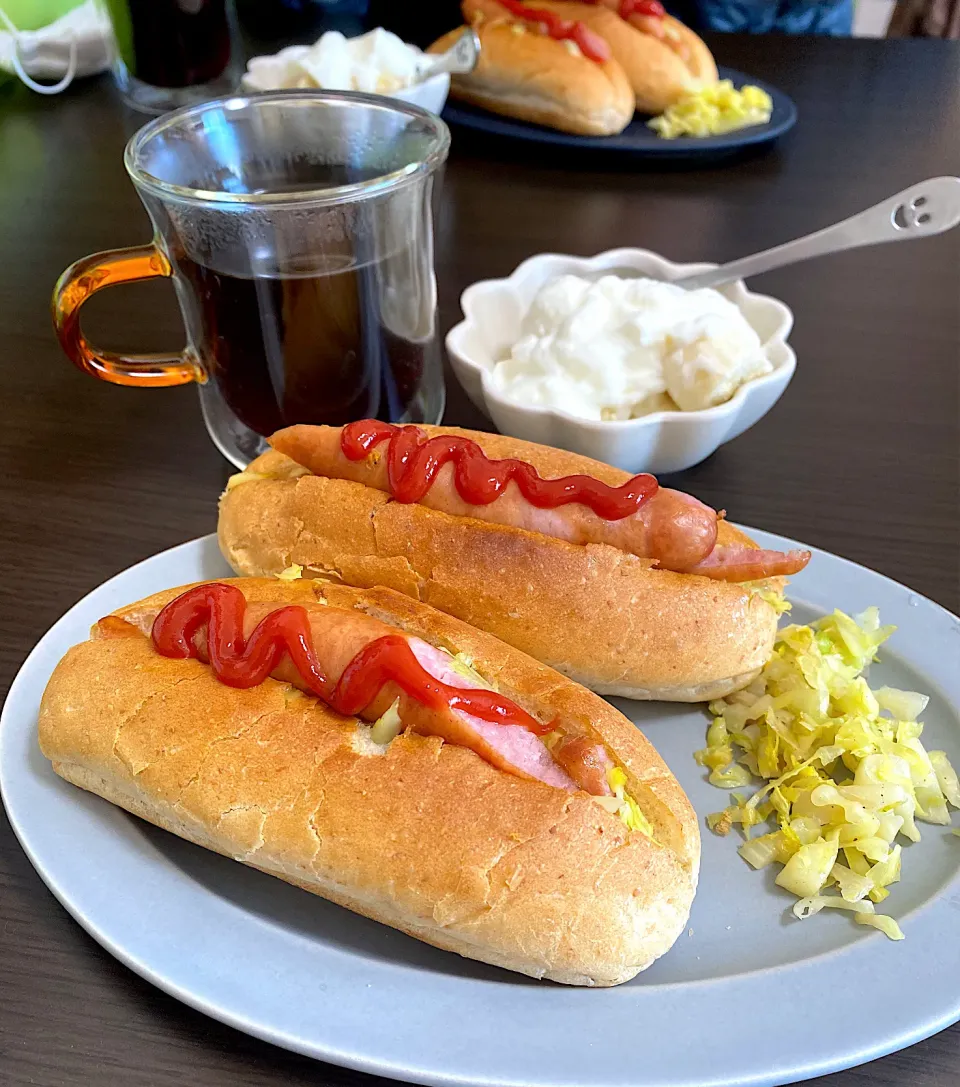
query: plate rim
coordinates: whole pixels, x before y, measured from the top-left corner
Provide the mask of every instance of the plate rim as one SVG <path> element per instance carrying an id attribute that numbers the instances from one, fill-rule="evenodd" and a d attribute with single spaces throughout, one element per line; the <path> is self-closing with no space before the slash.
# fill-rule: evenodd
<path id="1" fill-rule="evenodd" d="M 500 1087 L 516 1084 L 563 1085 L 581 1081 L 555 1076 L 536 1078 L 430 1068 L 430 1059 L 401 1060 L 372 1057 L 354 1048 L 344 1049 L 331 1042 L 316 1042 L 256 1020 L 199 996 L 112 939 L 108 931 L 80 910 L 54 872 L 35 852 L 17 812 L 11 810 L 8 800 L 11 767 L 0 757 L 0 790 L 14 834 L 46 886 L 82 928 L 112 955 L 149 982 L 189 1006 L 250 1035 L 316 1059 L 376 1075 L 445 1087 L 460 1087 L 467 1084 Z M 903 1026 L 849 1052 L 814 1057 L 766 1072 L 659 1081 L 674 1086 L 697 1083 L 698 1087 L 770 1087 L 840 1070 L 881 1057 L 926 1038 L 960 1020 L 960 991 L 941 1012 Z M 5 754 L 9 718 L 16 716 L 21 700 L 31 702 L 30 690 L 24 691 L 46 646 L 57 641 L 73 617 L 94 596 L 104 594 L 149 565 L 195 550 L 201 560 L 205 547 L 216 552 L 216 535 L 210 534 L 170 547 L 113 575 L 75 603 L 42 636 L 17 671 L 0 714 L 0 755 Z M 638 1004 L 642 1003 L 644 992 L 671 995 L 686 990 L 711 990 L 720 986 L 752 985 L 753 971 L 740 975 L 658 983 L 646 990 L 623 987 L 600 991 L 627 998 L 632 991 Z M 889 589 L 910 593 L 909 599 L 932 607 L 960 630 L 960 619 L 940 604 L 885 575 L 821 549 L 810 548 L 818 555 L 882 580 Z M 873 933 L 859 941 L 827 952 L 828 957 L 850 958 L 872 947 L 881 952 L 886 942 L 880 933 Z M 960 881 L 958 872 L 935 896 L 911 912 L 929 914 L 945 906 L 948 894 L 956 906 L 960 899 L 953 891 Z M 825 957 L 821 955 L 760 970 L 760 974 L 779 976 L 808 967 Z M 795 546 L 794 540 L 747 527 L 749 533 L 768 546 Z M 600 1075 L 590 1082 L 616 1087 L 651 1082 Z M 591 992 L 546 985 L 535 989 L 564 995 Z M 956 709 L 953 699 L 936 680 L 950 707 Z M 457 977 L 456 983 L 478 984 L 477 979 Z M 900 646 L 900 657 L 910 662 L 909 649 Z M 420 1052 L 415 1044 L 409 1051 Z"/>

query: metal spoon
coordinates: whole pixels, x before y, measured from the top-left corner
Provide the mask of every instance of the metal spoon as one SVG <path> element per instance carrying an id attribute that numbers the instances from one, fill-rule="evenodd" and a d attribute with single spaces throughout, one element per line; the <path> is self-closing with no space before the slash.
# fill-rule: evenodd
<path id="1" fill-rule="evenodd" d="M 868 245 L 919 238 L 945 232 L 960 223 L 960 177 L 939 177 L 921 182 L 850 218 L 801 238 L 701 273 L 697 273 L 674 281 L 677 285 L 690 289 L 718 286 L 810 258 Z"/>
<path id="2" fill-rule="evenodd" d="M 454 74 L 468 73 L 476 66 L 480 53 L 480 39 L 472 28 L 466 27 L 453 46 L 444 52 L 436 55 L 428 54 L 429 63 L 422 68 L 417 81 L 422 82 L 445 71 Z"/>

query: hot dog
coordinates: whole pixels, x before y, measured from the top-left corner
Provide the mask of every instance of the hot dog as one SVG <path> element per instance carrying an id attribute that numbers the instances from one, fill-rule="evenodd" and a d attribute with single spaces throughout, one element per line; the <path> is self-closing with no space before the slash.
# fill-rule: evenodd
<path id="1" fill-rule="evenodd" d="M 495 501 L 484 505 L 466 501 L 457 486 L 455 462 L 447 461 L 417 498 L 422 505 L 451 515 L 469 517 L 539 533 L 578 544 L 595 543 L 608 544 L 641 557 L 655 558 L 664 569 L 685 570 L 709 556 L 717 540 L 717 513 L 690 496 L 658 486 L 633 514 L 618 520 L 605 519 L 586 505 L 573 502 L 553 509 L 538 507 L 524 497 L 515 482 L 508 485 Z M 388 469 L 394 448 L 389 441 L 390 432 L 383 426 L 385 439 L 361 459 L 349 459 L 343 449 L 344 436 L 357 428 L 294 426 L 272 435 L 271 446 L 317 475 L 354 481 L 398 497 Z M 440 435 L 420 444 L 420 461 L 436 458 L 450 447 Z M 642 486 L 655 485 L 652 476 L 640 477 Z M 451 434 L 454 444 L 462 440 L 458 434 Z M 416 437 L 412 427 L 404 433 Z"/>
<path id="2" fill-rule="evenodd" d="M 168 590 L 107 616 L 57 665 L 41 701 L 40 746 L 59 775 L 169 830 L 446 949 L 535 976 L 573 984 L 610 985 L 626 980 L 668 949 L 685 924 L 697 879 L 700 846 L 695 816 L 679 786 L 643 735 L 609 704 L 493 638 L 387 589 L 364 591 L 325 582 L 237 579 Z"/>
<path id="3" fill-rule="evenodd" d="M 292 427 L 272 437 L 274 448 L 233 479 L 220 504 L 220 549 L 237 572 L 250 575 L 278 574 L 292 564 L 357 585 L 383 584 L 434 605 L 488 631 L 602 693 L 679 700 L 713 698 L 747 684 L 769 655 L 777 622 L 774 596 L 782 587 L 781 577 L 802 570 L 810 553 L 763 552 L 709 508 L 679 492 L 659 489 L 653 477 L 636 477 L 580 456 L 500 436 L 440 427 L 400 430 L 368 420 L 344 428 Z M 471 485 L 488 500 L 478 502 Z"/>
<path id="4" fill-rule="evenodd" d="M 666 14 L 658 0 L 542 0 L 463 0 L 464 20 L 472 22 L 508 17 L 516 18 L 524 3 L 530 9 L 539 9 L 563 20 L 580 22 L 602 38 L 608 45 L 613 58 L 622 67 L 635 95 L 636 108 L 641 112 L 659 114 L 684 95 L 718 80 L 717 68 L 709 49 L 697 35 L 678 20 Z"/>
<path id="5" fill-rule="evenodd" d="M 315 669 L 302 669 L 289 654 L 271 662 L 268 674 L 318 696 L 340 712 L 352 711 L 365 721 L 378 721 L 395 705 L 398 721 L 411 730 L 470 748 L 491 764 L 516 775 L 570 790 L 578 785 L 598 795 L 609 795 L 611 789 L 596 779 L 595 769 L 602 756 L 590 746 L 571 747 L 560 766 L 538 737 L 551 728 L 526 714 L 522 723 L 488 720 L 459 707 L 426 707 L 394 678 L 385 678 L 368 699 L 360 698 L 356 705 L 346 704 L 336 688 L 344 676 L 364 663 L 376 675 L 382 675 L 364 656 L 371 648 L 396 634 L 395 628 L 362 612 L 311 603 L 304 605 L 305 633 L 298 636 L 313 647 Z M 190 632 L 199 660 L 211 661 L 208 612 L 222 597 L 242 595 L 236 586 L 216 584 L 187 591 L 179 601 L 163 610 L 140 609 L 135 625 L 146 635 L 152 634 L 159 650 L 189 655 L 190 640 L 175 632 L 187 614 L 194 620 Z M 405 655 L 400 658 L 416 682 L 428 682 L 471 692 L 483 688 L 478 679 L 457 672 L 450 657 L 421 639 L 404 637 Z M 220 633 L 227 644 L 247 643 L 271 616 L 276 616 L 276 605 L 272 602 L 245 605 L 240 630 Z"/>
<path id="6" fill-rule="evenodd" d="M 634 94 L 622 67 L 611 55 L 608 44 L 580 21 L 561 20 L 551 13 L 543 12 L 543 18 L 550 21 L 551 33 L 540 32 L 546 24 L 526 18 L 526 9 L 517 3 L 518 16 L 501 7 L 497 18 L 485 20 L 479 12 L 471 22 L 482 44 L 478 64 L 469 74 L 452 76 L 451 95 L 495 112 L 577 134 L 608 136 L 622 131 L 632 118 L 635 105 Z M 427 52 L 444 52 L 463 31 L 458 27 L 431 45 Z"/>
<path id="7" fill-rule="evenodd" d="M 675 18 L 666 13 L 659 0 L 584 0 L 585 3 L 606 7 L 644 35 L 655 38 L 677 55 L 686 66 L 694 82 L 693 89 L 714 82 L 719 78 L 715 61 L 708 47 L 690 28 Z M 639 78 L 639 72 L 628 70 L 628 78 Z"/>

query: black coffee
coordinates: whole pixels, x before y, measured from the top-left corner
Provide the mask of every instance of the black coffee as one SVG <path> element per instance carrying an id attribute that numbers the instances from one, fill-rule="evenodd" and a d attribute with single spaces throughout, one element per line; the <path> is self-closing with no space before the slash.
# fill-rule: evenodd
<path id="1" fill-rule="evenodd" d="M 228 276 L 181 257 L 177 262 L 197 301 L 198 348 L 205 366 L 238 419 L 264 437 L 285 426 L 300 423 L 339 425 L 359 418 L 374 417 L 393 422 L 407 419 L 424 371 L 424 346 L 402 338 L 385 326 L 380 313 L 378 276 L 375 266 L 354 267 L 328 274 L 285 278 Z"/>
<path id="2" fill-rule="evenodd" d="M 225 0 L 106 0 L 120 55 L 129 72 L 139 80 L 156 87 L 175 88 L 204 84 L 219 77 L 227 66 L 230 56 L 230 36 Z"/>

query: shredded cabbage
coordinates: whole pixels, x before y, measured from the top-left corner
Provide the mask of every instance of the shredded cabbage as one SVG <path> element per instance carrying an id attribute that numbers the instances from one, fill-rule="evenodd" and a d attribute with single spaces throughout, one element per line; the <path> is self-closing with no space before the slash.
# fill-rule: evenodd
<path id="1" fill-rule="evenodd" d="M 865 915 L 873 912 L 874 908 L 870 902 L 858 901 L 849 901 L 833 896 L 812 896 L 801 900 L 794 904 L 793 913 L 799 920 L 804 920 L 819 913 L 823 908 L 834 908 L 847 910 L 857 915 Z"/>
<path id="2" fill-rule="evenodd" d="M 872 926 L 883 932 L 890 939 L 895 941 L 905 939 L 904 934 L 895 919 L 888 915 L 862 913 L 854 917 L 856 923 Z"/>
<path id="3" fill-rule="evenodd" d="M 439 647 L 441 652 L 450 658 L 450 667 L 459 675 L 472 681 L 485 689 L 496 691 L 499 689 L 497 683 L 482 676 L 474 667 L 474 659 L 467 654 L 462 652 L 454 654 L 446 648 Z"/>
<path id="4" fill-rule="evenodd" d="M 836 838 L 830 840 L 820 837 L 815 842 L 802 846 L 791 856 L 777 876 L 774 882 L 801 898 L 816 895 L 830 877 L 833 868 L 835 864 L 839 848 Z"/>
<path id="5" fill-rule="evenodd" d="M 739 848 L 738 852 L 754 869 L 761 869 L 776 860 L 783 864 L 789 859 L 778 833 L 771 833 L 745 841 Z"/>
<path id="6" fill-rule="evenodd" d="M 486 689 L 497 690 L 497 684 L 485 678 L 478 673 L 473 666 L 473 659 L 462 652 L 452 656 L 451 666 L 456 673 L 479 684 Z"/>
<path id="7" fill-rule="evenodd" d="M 924 725 L 917 719 L 927 706 L 928 696 L 884 687 L 872 691 L 863 674 L 895 627 L 881 626 L 877 609 L 872 607 L 854 619 L 838 610 L 808 626 L 790 625 L 779 632 L 772 656 L 759 677 L 744 689 L 711 704 L 706 748 L 695 753 L 696 762 L 710 770 L 709 781 L 723 787 L 741 787 L 759 778 L 765 783 L 746 800 L 734 792 L 726 809 L 706 817 L 709 828 L 722 836 L 739 824 L 745 840 L 738 852 L 753 868 L 782 864 L 775 882 L 799 897 L 793 913 L 804 919 L 826 907 L 850 910 L 858 923 L 873 926 L 894 940 L 904 938 L 895 920 L 874 910 L 901 876 L 901 848 L 897 836 L 919 841 L 916 821 L 949 825 L 949 805 L 960 809 L 960 780 L 944 751 L 927 752 L 920 739 Z M 762 824 L 775 828 L 751 838 L 751 828 Z"/>
<path id="8" fill-rule="evenodd" d="M 748 84 L 737 90 L 730 80 L 720 80 L 699 89 L 689 92 L 672 105 L 661 115 L 647 122 L 662 138 L 671 139 L 684 135 L 699 137 L 724 133 L 744 127 L 767 123 L 771 117 L 772 101 L 769 95 L 758 87 Z"/>
<path id="9" fill-rule="evenodd" d="M 272 478 L 265 474 L 254 471 L 248 469 L 230 476 L 227 481 L 226 488 L 226 494 L 237 486 L 248 482 L 262 480 Z"/>
<path id="10" fill-rule="evenodd" d="M 946 800 L 954 807 L 960 808 L 960 784 L 957 773 L 947 759 L 945 752 L 937 750 L 929 752 L 929 759 L 935 772 L 938 783 Z"/>
<path id="11" fill-rule="evenodd" d="M 860 901 L 868 895 L 873 888 L 873 883 L 869 876 L 858 874 L 842 864 L 834 864 L 830 874 L 836 881 L 843 899 L 850 902 Z"/>
<path id="12" fill-rule="evenodd" d="M 792 605 L 784 596 L 781 592 L 767 588 L 758 590 L 756 594 L 758 596 L 772 607 L 778 616 L 788 612 L 792 610 Z"/>
<path id="13" fill-rule="evenodd" d="M 782 590 L 775 590 L 767 587 L 765 583 L 761 582 L 759 587 L 753 589 L 753 593 L 772 607 L 778 616 L 785 614 L 792 610 L 792 605 L 785 597 Z"/>
<path id="14" fill-rule="evenodd" d="M 602 801 L 617 800 L 617 806 L 612 811 L 619 816 L 629 830 L 638 831 L 650 838 L 654 838 L 652 826 L 646 818 L 634 798 L 625 792 L 627 777 L 625 771 L 619 767 L 611 767 L 607 772 L 607 781 L 613 793 L 613 798 L 595 798 Z M 611 810 L 607 803 L 603 803 L 607 810 Z"/>
<path id="15" fill-rule="evenodd" d="M 923 712 L 929 701 L 929 696 L 914 692 L 906 692 L 887 687 L 877 688 L 874 694 L 881 709 L 887 711 L 893 719 L 902 722 L 915 722 Z"/>
<path id="16" fill-rule="evenodd" d="M 832 896 L 815 896 L 802 899 L 795 904 L 792 911 L 798 919 L 804 920 L 819 913 L 823 908 L 836 908 L 850 911 L 856 923 L 872 926 L 883 932 L 892 940 L 902 940 L 904 935 L 896 921 L 888 915 L 876 914 L 872 903 L 864 900 L 849 900 Z"/>
<path id="17" fill-rule="evenodd" d="M 778 616 L 788 612 L 792 610 L 792 604 L 786 600 L 782 589 L 771 589 L 767 580 L 760 580 L 756 581 L 749 581 L 741 583 L 741 588 L 749 591 L 751 596 L 756 596 L 771 606 Z"/>
<path id="18" fill-rule="evenodd" d="M 370 737 L 373 742 L 380 745 L 387 745 L 399 734 L 403 727 L 399 712 L 399 696 L 382 716 L 376 720 L 371 729 Z"/>

